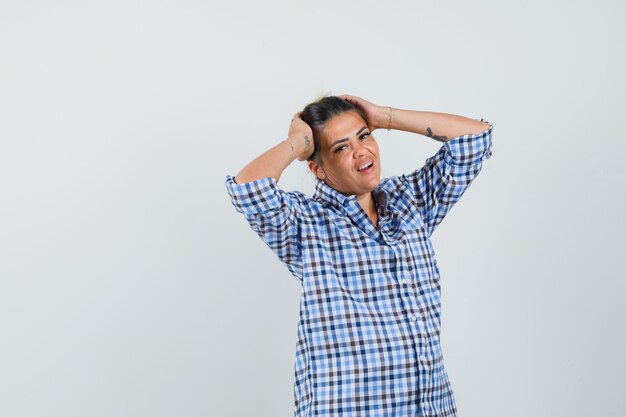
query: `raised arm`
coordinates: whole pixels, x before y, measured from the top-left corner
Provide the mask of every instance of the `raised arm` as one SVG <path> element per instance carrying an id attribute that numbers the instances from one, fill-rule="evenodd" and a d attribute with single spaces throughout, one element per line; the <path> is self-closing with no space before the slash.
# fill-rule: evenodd
<path id="1" fill-rule="evenodd" d="M 277 182 L 285 168 L 295 159 L 304 160 L 313 152 L 312 130 L 300 117 L 299 111 L 291 121 L 287 139 L 274 146 L 250 162 L 235 176 L 226 175 L 225 184 L 233 205 L 237 211 L 243 214 L 251 227 L 297 278 L 302 279 L 302 245 L 300 236 L 299 222 L 303 215 L 303 208 L 306 198 L 305 194 L 295 191 L 287 192 L 278 187 Z"/>
<path id="2" fill-rule="evenodd" d="M 241 184 L 253 181 L 261 178 L 270 177 L 274 178 L 278 181 L 284 170 L 296 159 L 303 161 L 307 159 L 312 153 L 314 149 L 313 141 L 313 137 L 311 129 L 300 117 L 301 112 L 297 112 L 294 116 L 290 124 L 287 138 L 263 153 L 250 162 L 237 173 L 234 179 L 236 183 Z"/>
<path id="3" fill-rule="evenodd" d="M 451 209 L 459 200 L 481 170 L 484 161 L 492 156 L 491 148 L 493 125 L 481 118 L 473 121 L 486 128 L 479 132 L 460 135 L 450 139 L 446 139 L 436 154 L 426 160 L 424 166 L 406 175 L 400 175 L 400 179 L 415 197 L 418 210 L 426 226 L 427 233 L 431 235 Z"/>
<path id="4" fill-rule="evenodd" d="M 459 115 L 445 113 L 424 111 L 406 110 L 387 107 L 388 114 L 391 121 L 391 129 L 406 131 L 415 133 L 430 137 L 441 142 L 446 142 L 459 136 L 480 133 L 489 127 L 489 123 L 480 121 Z"/>
<path id="5" fill-rule="evenodd" d="M 340 97 L 362 108 L 368 116 L 370 123 L 369 127 L 372 131 L 379 128 L 385 128 L 406 131 L 424 135 L 441 142 L 445 142 L 462 135 L 481 133 L 489 127 L 489 123 L 453 114 L 434 112 L 398 109 L 387 106 L 380 106 L 355 96 L 347 95 L 341 95 Z"/>

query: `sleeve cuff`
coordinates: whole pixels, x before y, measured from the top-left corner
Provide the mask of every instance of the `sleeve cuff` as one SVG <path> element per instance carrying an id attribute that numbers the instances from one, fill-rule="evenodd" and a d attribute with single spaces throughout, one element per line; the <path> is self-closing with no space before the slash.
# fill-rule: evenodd
<path id="1" fill-rule="evenodd" d="M 491 157 L 492 151 L 492 138 L 493 124 L 483 118 L 474 120 L 488 123 L 489 127 L 481 133 L 462 135 L 445 142 L 444 145 L 446 151 L 444 155 L 446 162 L 452 165 L 473 165 Z"/>
<path id="2" fill-rule="evenodd" d="M 244 214 L 250 214 L 263 213 L 277 208 L 281 206 L 281 200 L 277 188 L 277 182 L 275 178 L 271 177 L 265 177 L 250 182 L 239 184 L 235 182 L 233 175 L 227 175 L 225 179 L 225 184 L 227 191 L 231 198 L 231 202 L 237 211 Z"/>

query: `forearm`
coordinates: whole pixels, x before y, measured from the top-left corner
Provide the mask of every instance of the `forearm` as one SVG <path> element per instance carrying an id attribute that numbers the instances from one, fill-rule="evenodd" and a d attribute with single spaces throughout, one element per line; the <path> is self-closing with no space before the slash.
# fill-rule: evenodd
<path id="1" fill-rule="evenodd" d="M 427 136 L 439 141 L 444 142 L 462 135 L 479 133 L 485 130 L 489 127 L 489 123 L 477 121 L 473 119 L 458 115 L 436 112 L 406 110 L 393 108 L 391 116 L 391 129 L 406 131 L 416 133 Z"/>
<path id="2" fill-rule="evenodd" d="M 289 142 L 283 140 L 244 166 L 235 177 L 235 182 L 239 184 L 253 181 L 261 178 L 272 177 L 278 181 L 282 173 L 292 161 L 296 159 Z"/>

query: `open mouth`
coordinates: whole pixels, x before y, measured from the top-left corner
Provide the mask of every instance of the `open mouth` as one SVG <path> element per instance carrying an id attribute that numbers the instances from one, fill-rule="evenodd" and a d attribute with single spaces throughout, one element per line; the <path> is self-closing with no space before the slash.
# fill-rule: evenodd
<path id="1" fill-rule="evenodd" d="M 362 165 L 358 168 L 358 171 L 362 173 L 368 173 L 373 171 L 373 161 L 371 161 Z"/>

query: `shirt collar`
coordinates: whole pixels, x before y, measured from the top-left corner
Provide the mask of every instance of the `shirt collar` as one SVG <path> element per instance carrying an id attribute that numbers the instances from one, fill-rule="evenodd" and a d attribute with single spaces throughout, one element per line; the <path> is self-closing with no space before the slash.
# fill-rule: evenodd
<path id="1" fill-rule="evenodd" d="M 351 195 L 348 196 L 336 190 L 317 177 L 314 191 L 313 198 L 341 209 L 342 208 L 347 208 L 357 201 L 357 195 Z M 382 181 L 372 192 L 372 196 L 377 204 L 383 215 L 390 209 L 389 204 L 389 191 L 386 186 L 388 182 L 386 181 Z"/>

